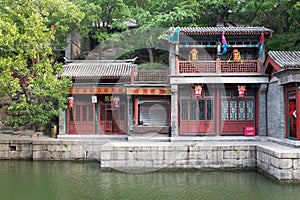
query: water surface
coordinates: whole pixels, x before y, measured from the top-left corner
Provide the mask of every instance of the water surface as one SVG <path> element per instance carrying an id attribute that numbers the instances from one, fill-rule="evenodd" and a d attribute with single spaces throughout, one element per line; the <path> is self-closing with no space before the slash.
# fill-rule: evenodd
<path id="1" fill-rule="evenodd" d="M 10 200 L 14 199 L 31 200 L 56 200 L 60 199 L 64 200 L 99 199 L 144 199 L 163 200 L 186 199 L 191 200 L 195 199 L 230 200 L 261 200 L 292 200 L 300 199 L 300 184 L 280 184 L 254 171 L 236 171 L 232 172 L 224 171 L 162 172 L 140 173 L 128 173 L 115 171 L 111 172 L 100 171 L 99 167 L 99 163 L 94 163 L 49 161 L 0 161 L 0 199 Z"/>

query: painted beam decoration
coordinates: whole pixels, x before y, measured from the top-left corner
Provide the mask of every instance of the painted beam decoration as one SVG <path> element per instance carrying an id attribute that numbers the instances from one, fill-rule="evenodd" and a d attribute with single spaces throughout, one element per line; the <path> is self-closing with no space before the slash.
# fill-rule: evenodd
<path id="1" fill-rule="evenodd" d="M 107 87 L 103 88 L 70 88 L 69 90 L 69 94 L 125 94 L 126 92 L 125 88 L 110 87 Z"/>
<path id="2" fill-rule="evenodd" d="M 105 88 L 70 88 L 69 90 L 69 94 L 127 94 L 125 93 L 133 95 L 135 94 L 144 95 L 171 95 L 171 90 L 168 88 L 126 88 L 115 88 L 107 87 Z"/>
<path id="3" fill-rule="evenodd" d="M 179 28 L 177 28 L 179 27 L 175 28 L 172 34 L 164 34 L 159 36 L 158 39 L 161 39 L 166 40 L 171 43 L 175 44 L 179 44 Z"/>
<path id="4" fill-rule="evenodd" d="M 171 95 L 171 90 L 168 88 L 127 88 L 127 94 L 134 95 Z"/>

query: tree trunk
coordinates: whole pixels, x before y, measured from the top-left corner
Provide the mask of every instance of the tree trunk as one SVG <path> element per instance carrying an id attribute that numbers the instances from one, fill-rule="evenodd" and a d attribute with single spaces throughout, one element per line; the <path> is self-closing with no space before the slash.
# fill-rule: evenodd
<path id="1" fill-rule="evenodd" d="M 154 58 L 152 48 L 147 48 L 147 49 L 149 56 L 149 62 L 152 63 L 154 62 Z"/>

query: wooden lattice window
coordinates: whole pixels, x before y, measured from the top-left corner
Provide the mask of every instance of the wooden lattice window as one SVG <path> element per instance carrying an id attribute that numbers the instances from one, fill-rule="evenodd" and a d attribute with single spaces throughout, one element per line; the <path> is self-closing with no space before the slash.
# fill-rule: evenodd
<path id="1" fill-rule="evenodd" d="M 255 92 L 254 90 L 250 90 L 247 92 L 247 96 L 243 98 L 239 98 L 236 89 L 226 89 L 221 101 L 221 107 L 222 113 L 221 111 L 222 116 L 222 120 L 232 120 L 230 121 L 237 120 L 254 120 L 255 116 Z"/>
<path id="2" fill-rule="evenodd" d="M 202 99 L 204 100 L 198 100 L 198 109 L 199 107 L 198 112 L 199 110 L 198 114 L 199 120 L 212 120 L 213 118 L 213 101 L 210 99 L 204 99 L 206 100 Z"/>

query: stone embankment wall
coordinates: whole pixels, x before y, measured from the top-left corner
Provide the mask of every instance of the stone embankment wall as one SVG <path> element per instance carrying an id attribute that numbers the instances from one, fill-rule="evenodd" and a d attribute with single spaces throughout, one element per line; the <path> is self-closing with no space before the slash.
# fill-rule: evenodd
<path id="1" fill-rule="evenodd" d="M 150 142 L 146 143 L 130 142 L 91 141 L 77 140 L 72 141 L 52 139 L 48 140 L 0 140 L 0 159 L 21 159 L 44 160 L 90 160 L 99 161 L 102 169 L 109 170 L 113 169 L 140 172 L 145 172 L 151 170 L 170 170 L 191 169 L 195 170 L 202 169 L 257 169 L 279 180 L 288 181 L 300 181 L 300 149 L 284 146 L 271 142 L 245 142 L 239 143 L 220 142 L 208 144 L 200 143 L 186 143 Z"/>

